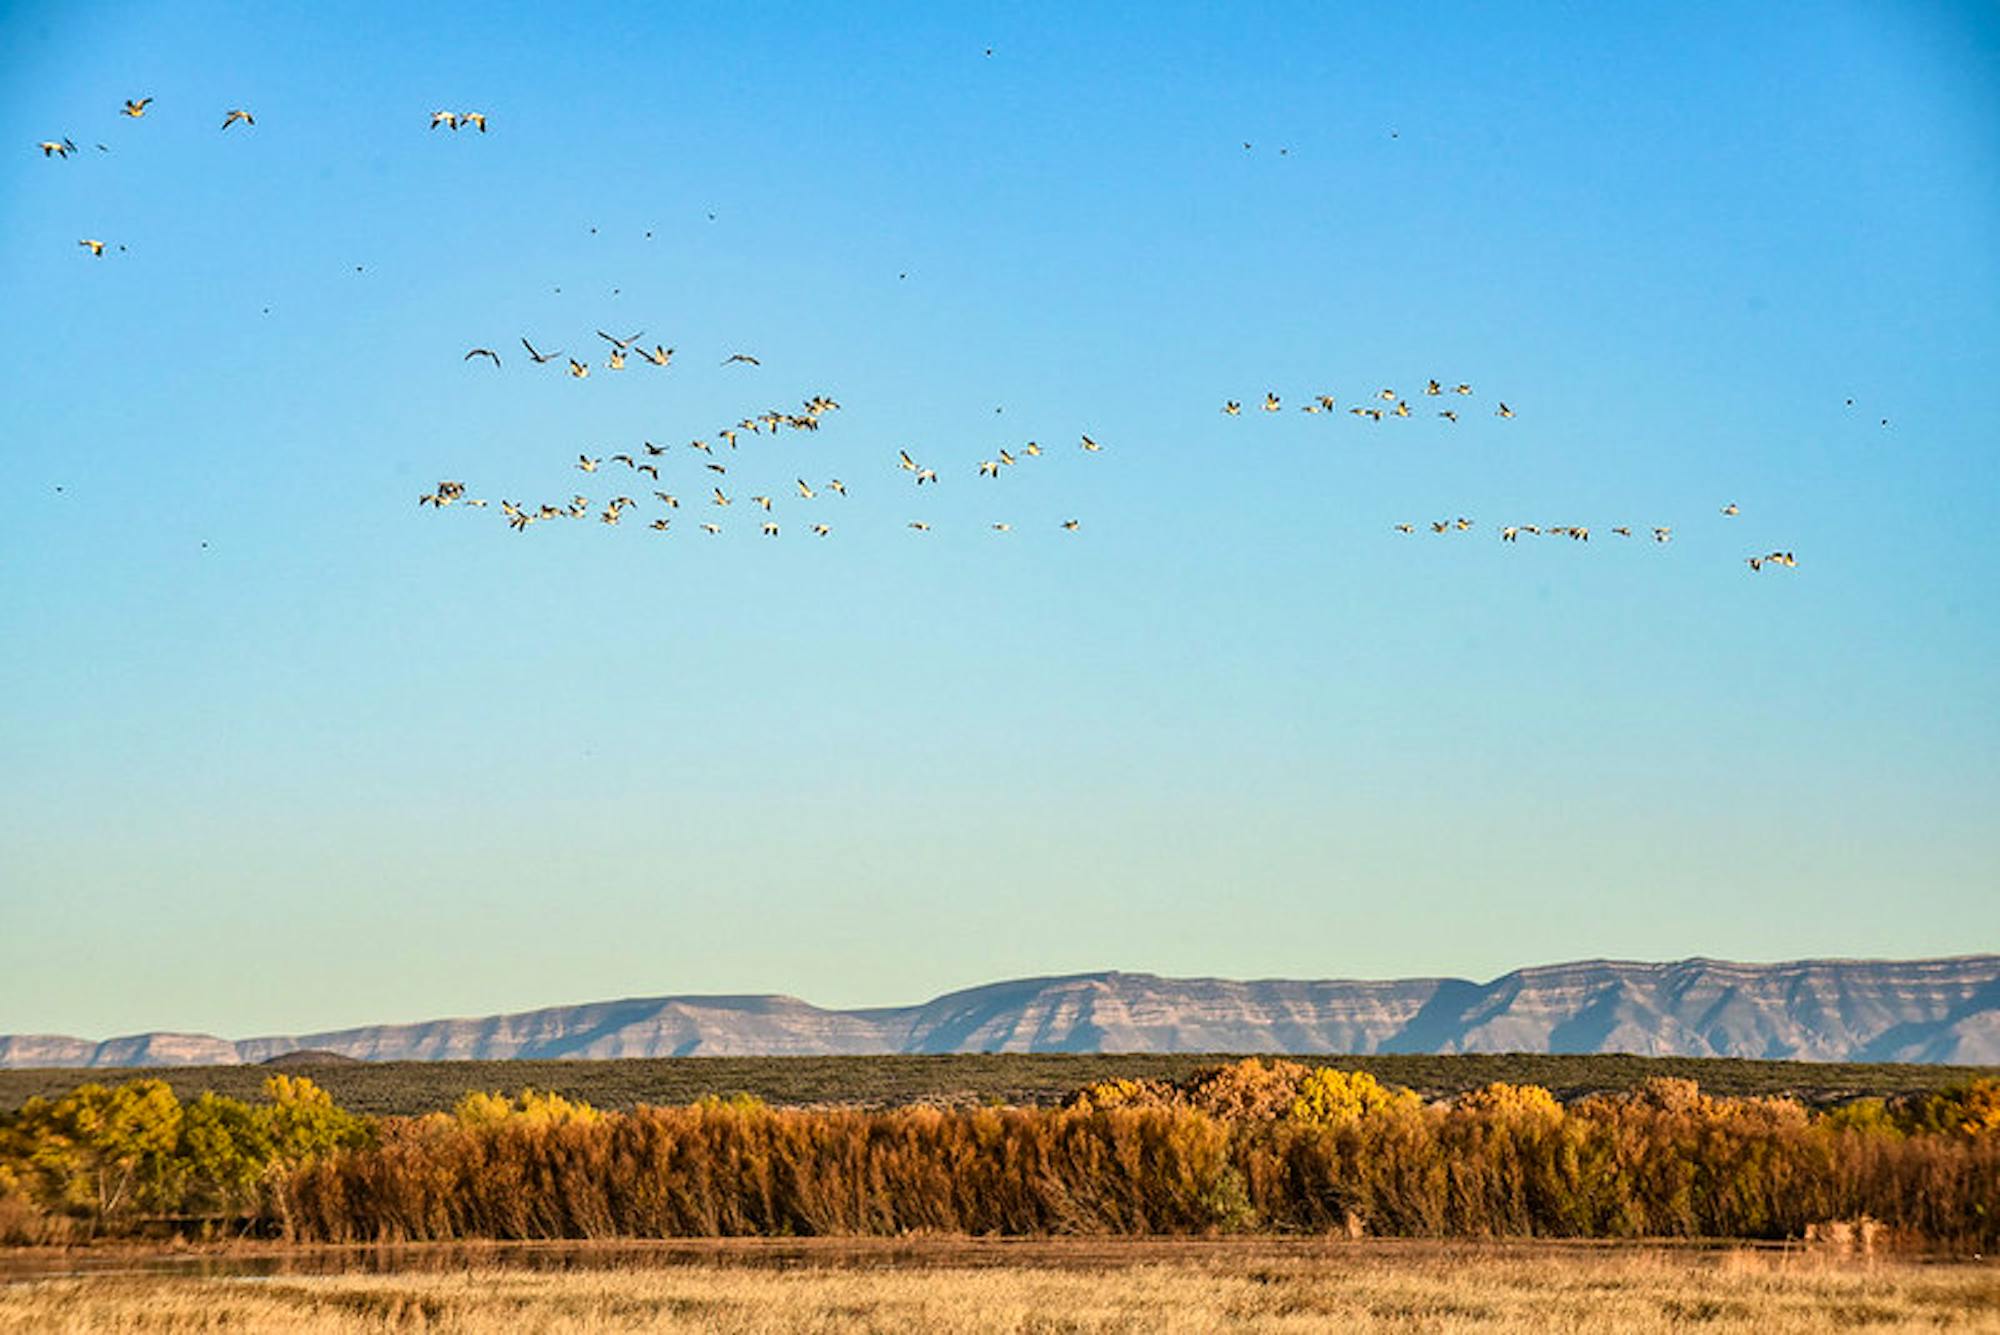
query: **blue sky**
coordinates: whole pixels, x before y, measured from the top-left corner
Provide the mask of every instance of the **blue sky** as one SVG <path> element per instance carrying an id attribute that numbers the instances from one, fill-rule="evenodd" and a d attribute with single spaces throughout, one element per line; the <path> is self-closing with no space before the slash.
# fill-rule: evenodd
<path id="1" fill-rule="evenodd" d="M 664 992 L 785 991 L 826 1004 L 897 1003 L 1004 976 L 1110 967 L 1233 977 L 1475 975 L 1573 957 L 1919 956 L 2000 945 L 2000 554 L 1993 527 L 2000 406 L 2000 18 L 1990 6 L 790 7 L 272 11 L 257 7 L 0 5 L 0 487 L 0 1030 L 271 1032 Z M 819 433 L 743 439 L 717 538 L 693 436 L 819 392 L 843 404 Z M 637 518 L 506 531 L 497 501 L 560 501 L 638 495 Z M 675 527 L 655 534 L 649 482 L 570 464 L 667 441 Z M 1293 411 L 1315 392 L 1355 405 L 1387 385 L 1416 411 L 1386 424 Z M 673 367 L 607 371 L 596 328 L 675 346 Z M 586 382 L 519 356 L 520 336 L 593 360 Z M 1455 427 L 1419 391 L 1430 376 L 1475 386 Z M 1500 524 L 1590 524 L 1592 540 L 1497 540 Z M 489 510 L 416 508 L 438 478 L 462 479 Z M 486 111 L 490 133 L 428 131 L 437 107 Z M 975 463 L 1034 439 L 1047 449 L 990 482 Z M 838 477 L 851 495 L 793 500 L 792 479 Z M 894 462 L 903 447 L 943 475 L 920 493 Z M 743 496 L 764 491 L 783 533 L 762 539 Z M 1750 573 L 1745 555 L 1793 550 L 1799 567 Z"/>

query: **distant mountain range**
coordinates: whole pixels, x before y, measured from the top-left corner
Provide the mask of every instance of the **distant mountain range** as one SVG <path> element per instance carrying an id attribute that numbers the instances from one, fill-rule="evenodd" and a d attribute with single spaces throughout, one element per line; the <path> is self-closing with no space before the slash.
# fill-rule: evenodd
<path id="1" fill-rule="evenodd" d="M 1910 961 L 1815 960 L 1773 964 L 1743 964 L 1697 958 L 1673 963 L 1589 961 L 1520 970 L 1486 983 L 1446 978 L 1381 981 L 1232 981 L 1111 972 L 1018 980 L 954 992 L 917 1006 L 832 1011 L 783 995 L 680 996 L 605 1002 L 494 1016 L 232 1040 L 201 1034 L 153 1032 L 99 1042 L 60 1036 L 0 1036 L 0 1067 L 121 1067 L 256 1063 L 308 1048 L 369 1061 L 993 1052 L 1447 1053 L 1521 1051 L 2000 1065 L 2000 954 Z"/>

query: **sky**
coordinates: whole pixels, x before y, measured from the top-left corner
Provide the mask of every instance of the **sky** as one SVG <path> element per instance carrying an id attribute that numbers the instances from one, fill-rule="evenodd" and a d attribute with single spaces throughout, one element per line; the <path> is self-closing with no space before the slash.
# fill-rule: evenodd
<path id="1" fill-rule="evenodd" d="M 899 1004 L 1006 977 L 1114 969 L 1222 977 L 1480 977 L 1571 958 L 1916 957 L 2000 948 L 2000 11 L 1989 5 L 1020 5 L 307 7 L 0 3 L 0 1032 L 290 1032 L 640 995 L 782 991 L 825 1005 Z M 718 427 L 822 393 L 840 402 L 818 430 L 719 442 Z M 561 502 L 638 497 L 618 526 L 563 520 L 509 532 L 498 504 Z M 662 442 L 670 512 L 622 466 L 573 463 Z M 598 330 L 675 348 L 672 365 L 610 371 Z M 582 381 L 523 356 L 521 337 L 591 363 Z M 1386 387 L 1413 411 L 1377 424 L 1347 413 Z M 1591 539 L 1497 537 L 1501 525 L 1590 526 Z M 486 113 L 489 131 L 429 129 L 437 108 Z M 492 505 L 419 508 L 441 478 Z M 896 467 L 903 448 L 940 475 L 934 488 Z"/>

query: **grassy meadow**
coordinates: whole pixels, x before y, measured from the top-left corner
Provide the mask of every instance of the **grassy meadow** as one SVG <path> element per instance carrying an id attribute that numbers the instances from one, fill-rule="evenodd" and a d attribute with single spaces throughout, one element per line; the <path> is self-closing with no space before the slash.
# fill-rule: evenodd
<path id="1" fill-rule="evenodd" d="M 344 1335 L 419 1330 L 445 1335 L 626 1330 L 1023 1332 L 1400 1330 L 1434 1332 L 1753 1331 L 1768 1335 L 1829 1331 L 2000 1331 L 2000 1269 L 1835 1255 L 1809 1250 L 1700 1250 L 1356 1243 L 1286 1246 L 1259 1241 L 984 1244 L 947 1240 L 876 1246 L 786 1246 L 780 1258 L 739 1246 L 710 1257 L 628 1258 L 610 1264 L 571 1254 L 559 1264 L 510 1264 L 502 1252 L 446 1268 L 423 1265 L 329 1273 L 132 1273 L 47 1277 L 0 1284 L 0 1333 L 286 1330 Z"/>
<path id="2" fill-rule="evenodd" d="M 1204 1069 L 1240 1058 L 1227 1054 L 956 1054 L 841 1057 L 708 1057 L 571 1061 L 284 1063 L 285 1071 L 308 1076 L 345 1108 L 372 1115 L 411 1116 L 450 1109 L 469 1092 L 530 1087 L 611 1110 L 747 1094 L 773 1106 L 1055 1105 L 1083 1085 L 1112 1080 L 1182 1081 Z M 1934 1092 L 1976 1077 L 2000 1075 L 1994 1068 L 1875 1063 L 1829 1063 L 1563 1054 L 1408 1055 L 1292 1057 L 1303 1065 L 1364 1072 L 1432 1099 L 1450 1098 L 1495 1082 L 1542 1086 L 1566 1102 L 1588 1094 L 1624 1092 L 1655 1078 L 1689 1079 L 1718 1095 L 1791 1097 L 1815 1109 L 1856 1099 Z M 0 1070 L 0 1110 L 17 1108 L 31 1097 L 56 1098 L 85 1083 L 146 1077 L 165 1081 L 184 1102 L 208 1093 L 242 1100 L 257 1097 L 271 1069 L 241 1065 L 108 1070 L 60 1069 Z"/>

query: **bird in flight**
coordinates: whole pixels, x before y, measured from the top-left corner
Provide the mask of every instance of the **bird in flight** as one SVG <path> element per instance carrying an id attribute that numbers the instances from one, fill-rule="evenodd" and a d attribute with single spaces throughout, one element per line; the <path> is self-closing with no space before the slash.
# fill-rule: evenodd
<path id="1" fill-rule="evenodd" d="M 999 463 L 994 460 L 984 460 L 979 462 L 978 469 L 980 476 L 990 476 L 997 479 L 1000 467 Z"/>
<path id="2" fill-rule="evenodd" d="M 1455 424 L 1458 420 L 1458 412 L 1451 410 L 1441 410 L 1438 415 L 1443 418 Z"/>
<path id="3" fill-rule="evenodd" d="M 484 133 L 487 127 L 486 123 L 487 119 L 484 113 L 475 112 L 461 113 L 460 119 L 461 123 L 471 123 L 475 125 L 479 132 Z"/>
<path id="4" fill-rule="evenodd" d="M 1004 522 L 996 522 L 991 525 L 992 529 L 997 532 L 1006 532 L 1011 531 L 1011 524 Z"/>
<path id="5" fill-rule="evenodd" d="M 1740 512 L 1739 506 L 1736 503 L 1732 502 L 1722 507 L 1720 512 L 1724 515 L 1732 517 L 1737 516 Z"/>
<path id="6" fill-rule="evenodd" d="M 802 479 L 797 479 L 796 484 L 801 497 L 809 500 L 815 498 L 815 491 Z"/>
<path id="7" fill-rule="evenodd" d="M 240 122 L 254 127 L 254 118 L 249 111 L 242 109 L 230 109 L 226 111 L 225 120 L 219 128 L 225 130 L 233 124 Z"/>
<path id="8" fill-rule="evenodd" d="M 442 125 L 455 131 L 458 127 L 458 118 L 456 114 L 447 110 L 434 111 L 429 127 L 433 130 Z"/>
<path id="9" fill-rule="evenodd" d="M 1410 534 L 1414 532 L 1414 526 L 1409 523 L 1399 523 L 1394 526 L 1396 531 L 1406 534 Z"/>
<path id="10" fill-rule="evenodd" d="M 715 535 L 720 533 L 721 529 L 720 525 L 708 522 L 704 522 L 700 526 L 705 532 L 711 535 Z"/>
<path id="11" fill-rule="evenodd" d="M 655 349 L 649 352 L 642 347 L 636 349 L 639 355 L 652 364 L 662 368 L 667 367 L 675 350 L 656 345 Z"/>
<path id="12" fill-rule="evenodd" d="M 779 532 L 779 526 L 777 522 L 773 521 L 765 521 L 762 525 L 762 531 L 765 536 L 774 537 L 778 536 Z"/>
<path id="13" fill-rule="evenodd" d="M 847 489 L 842 481 L 838 479 L 831 479 L 828 485 L 831 489 L 841 496 L 845 497 L 847 493 Z"/>
<path id="14" fill-rule="evenodd" d="M 476 356 L 484 356 L 490 359 L 496 368 L 501 367 L 501 361 L 496 352 L 483 347 L 475 347 L 466 353 L 462 360 L 470 360 Z"/>
<path id="15" fill-rule="evenodd" d="M 1230 400 L 1225 403 L 1222 412 L 1226 415 L 1236 416 L 1241 414 L 1241 405 L 1239 401 Z"/>
<path id="16" fill-rule="evenodd" d="M 1503 418 L 1513 418 L 1515 415 L 1514 411 L 1503 401 L 1498 404 L 1496 415 Z"/>
<path id="17" fill-rule="evenodd" d="M 736 353 L 725 359 L 721 365 L 726 366 L 733 363 L 742 363 L 754 366 L 762 365 L 756 357 L 745 354 Z"/>
<path id="18" fill-rule="evenodd" d="M 1459 383 L 1453 387 L 1453 392 L 1462 395 L 1469 395 L 1473 392 L 1472 387 L 1469 383 Z"/>
<path id="19" fill-rule="evenodd" d="M 1279 396 L 1272 392 L 1267 392 L 1262 405 L 1263 410 L 1269 412 L 1278 412 L 1281 406 Z"/>
<path id="20" fill-rule="evenodd" d="M 621 352 L 628 350 L 643 334 L 643 330 L 623 339 L 617 338 L 601 330 L 597 330 L 598 336 L 613 344 L 616 349 Z"/>
<path id="21" fill-rule="evenodd" d="M 1099 452 L 1103 447 L 1086 434 L 1081 436 L 1080 446 L 1084 451 L 1091 452 Z"/>
<path id="22" fill-rule="evenodd" d="M 823 537 L 828 536 L 831 527 L 823 523 L 817 523 L 811 526 L 811 531 L 818 536 Z"/>
<path id="23" fill-rule="evenodd" d="M 588 473 L 594 473 L 602 462 L 602 458 L 592 458 L 586 455 L 580 454 L 577 466 L 579 470 Z"/>
<path id="24" fill-rule="evenodd" d="M 70 153 L 76 151 L 76 145 L 66 137 L 63 141 L 41 141 L 38 145 L 45 157 L 57 156 L 66 158 Z"/>
<path id="25" fill-rule="evenodd" d="M 1065 531 L 1076 532 L 1079 528 L 1079 521 L 1075 519 L 1070 519 L 1062 522 L 1061 526 Z"/>
<path id="26" fill-rule="evenodd" d="M 537 351 L 527 339 L 524 337 L 520 340 L 534 364 L 544 364 L 563 355 L 561 350 L 546 354 Z"/>
<path id="27" fill-rule="evenodd" d="M 728 507 L 731 503 L 730 499 L 721 491 L 718 486 L 713 489 L 713 495 L 712 504 L 722 507 Z"/>
<path id="28" fill-rule="evenodd" d="M 589 367 L 573 358 L 568 358 L 569 372 L 572 377 L 580 379 L 589 377 Z"/>
<path id="29" fill-rule="evenodd" d="M 1653 528 L 1653 535 L 1656 543 L 1668 543 L 1671 538 L 1671 527 L 1661 526 Z"/>
<path id="30" fill-rule="evenodd" d="M 84 239 L 77 242 L 80 247 L 88 248 L 94 257 L 101 257 L 105 248 L 105 243 L 95 239 Z"/>
<path id="31" fill-rule="evenodd" d="M 911 521 L 907 526 L 911 529 L 921 532 L 929 532 L 932 526 L 926 522 L 920 521 Z"/>
<path id="32" fill-rule="evenodd" d="M 768 513 L 772 510 L 772 501 L 767 495 L 754 495 L 749 498 L 753 504 L 759 505 Z"/>
<path id="33" fill-rule="evenodd" d="M 653 493 L 656 497 L 670 508 L 679 509 L 679 501 L 673 494 L 662 491 L 656 490 Z"/>
<path id="34" fill-rule="evenodd" d="M 1443 392 L 1439 381 L 1435 379 L 1428 379 L 1424 393 L 1429 396 L 1438 396 Z"/>
<path id="35" fill-rule="evenodd" d="M 607 364 L 608 369 L 615 371 L 625 369 L 626 357 L 623 351 L 615 349 L 609 356 Z"/>
<path id="36" fill-rule="evenodd" d="M 121 114 L 135 119 L 144 116 L 146 108 L 154 98 L 150 97 L 133 100 L 129 99 L 125 101 Z"/>

